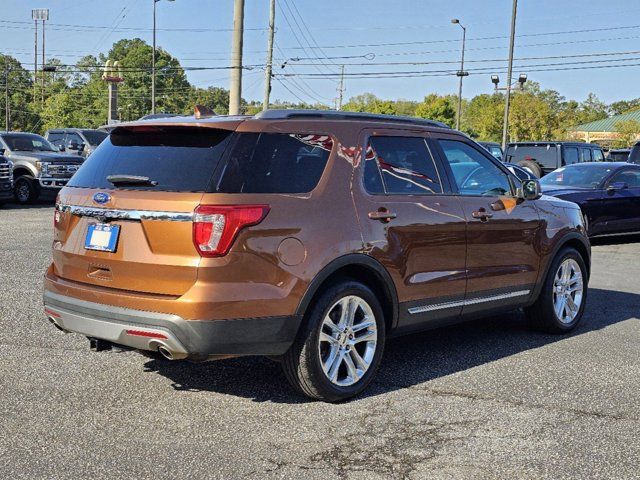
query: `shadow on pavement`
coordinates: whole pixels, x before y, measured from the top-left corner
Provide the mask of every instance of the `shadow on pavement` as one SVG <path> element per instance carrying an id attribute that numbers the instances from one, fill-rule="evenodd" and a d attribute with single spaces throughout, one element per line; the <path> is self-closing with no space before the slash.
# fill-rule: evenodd
<path id="1" fill-rule="evenodd" d="M 591 288 L 589 292 L 588 302 L 583 320 L 578 328 L 570 334 L 563 336 L 540 333 L 529 327 L 522 313 L 518 311 L 509 314 L 486 318 L 454 326 L 390 340 L 376 378 L 360 398 L 377 395 L 418 384 L 498 360 L 522 352 L 610 326 L 638 316 L 640 309 L 640 295 L 622 292 Z M 276 362 L 261 357 L 247 357 L 199 364 L 154 359 L 145 364 L 146 371 L 158 373 L 172 380 L 174 389 L 186 391 L 210 391 L 249 398 L 257 402 L 302 403 L 309 400 L 292 390 Z"/>

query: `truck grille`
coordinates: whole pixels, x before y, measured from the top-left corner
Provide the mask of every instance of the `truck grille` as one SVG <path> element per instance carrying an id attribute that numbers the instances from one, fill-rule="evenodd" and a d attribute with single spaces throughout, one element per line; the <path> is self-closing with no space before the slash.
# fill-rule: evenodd
<path id="1" fill-rule="evenodd" d="M 79 166 L 77 165 L 55 164 L 50 164 L 47 170 L 48 176 L 56 178 L 67 178 L 71 176 L 78 170 Z"/>
<path id="2" fill-rule="evenodd" d="M 0 166 L 0 180 L 4 180 L 13 178 L 12 177 L 12 173 L 8 163 L 1 163 Z"/>

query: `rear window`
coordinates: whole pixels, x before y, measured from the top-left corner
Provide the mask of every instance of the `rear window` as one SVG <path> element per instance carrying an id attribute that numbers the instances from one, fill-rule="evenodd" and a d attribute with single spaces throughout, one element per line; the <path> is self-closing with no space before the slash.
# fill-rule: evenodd
<path id="1" fill-rule="evenodd" d="M 509 146 L 507 150 L 507 159 L 509 162 L 516 163 L 523 160 L 534 160 L 544 167 L 549 168 L 557 168 L 557 145 L 549 144 L 547 145 L 534 146 L 530 145 L 517 145 Z"/>
<path id="2" fill-rule="evenodd" d="M 214 172 L 228 144 L 232 132 L 205 128 L 199 129 L 180 127 L 144 127 L 144 130 L 116 128 L 88 158 L 69 182 L 67 186 L 90 188 L 112 189 L 115 187 L 106 178 L 111 175 L 128 175 L 148 177 L 158 185 L 128 185 L 122 188 L 141 190 L 195 192 L 203 192 L 207 191 Z"/>
<path id="3" fill-rule="evenodd" d="M 215 191 L 223 193 L 306 193 L 312 191 L 318 183 L 326 166 L 334 141 L 328 135 L 253 133 L 241 133 L 236 135 L 235 143 L 215 183 Z"/>

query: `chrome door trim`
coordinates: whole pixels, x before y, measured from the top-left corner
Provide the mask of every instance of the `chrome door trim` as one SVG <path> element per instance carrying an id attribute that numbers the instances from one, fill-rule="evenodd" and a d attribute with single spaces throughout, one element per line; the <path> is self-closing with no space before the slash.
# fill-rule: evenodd
<path id="1" fill-rule="evenodd" d="M 529 295 L 532 291 L 528 289 L 526 290 L 522 290 L 501 294 L 483 297 L 478 297 L 457 301 L 447 302 L 429 305 L 418 306 L 407 309 L 410 314 L 415 314 L 427 312 L 444 309 L 460 307 L 482 303 L 498 301 L 506 299 Z"/>
<path id="2" fill-rule="evenodd" d="M 56 210 L 66 213 L 81 217 L 91 217 L 108 220 L 128 220 L 132 221 L 151 220 L 156 220 L 186 222 L 192 222 L 194 217 L 192 212 L 151 211 L 147 210 L 133 210 L 87 207 L 81 206 L 60 204 L 56 206 Z"/>

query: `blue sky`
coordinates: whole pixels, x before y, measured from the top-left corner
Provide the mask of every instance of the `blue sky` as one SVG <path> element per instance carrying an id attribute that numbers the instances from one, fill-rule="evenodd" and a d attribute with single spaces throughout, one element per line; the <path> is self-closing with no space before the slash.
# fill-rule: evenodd
<path id="1" fill-rule="evenodd" d="M 505 74 L 512 0 L 421 1 L 417 0 L 369 1 L 343 0 L 277 0 L 275 73 L 291 74 L 274 82 L 272 99 L 315 101 L 331 104 L 336 96 L 338 66 L 344 63 L 347 74 L 376 73 L 362 78 L 346 78 L 345 99 L 368 91 L 384 98 L 420 99 L 428 93 L 457 93 L 457 78 L 449 74 L 459 60 L 461 29 L 449 21 L 458 17 L 467 28 L 466 67 L 472 74 L 464 80 L 464 97 L 491 91 L 490 73 Z M 552 88 L 569 98 L 583 100 L 591 91 L 607 102 L 639 97 L 638 76 L 640 60 L 640 3 L 636 0 L 610 0 L 606 2 L 583 0 L 519 0 L 515 57 L 515 76 L 522 71 L 545 88 Z M 121 38 L 141 37 L 151 43 L 152 0 L 4 0 L 0 21 L 0 52 L 15 56 L 30 69 L 33 61 L 33 26 L 31 20 L 31 8 L 50 8 L 46 41 L 48 57 L 57 57 L 65 63 L 72 63 L 83 55 L 106 52 L 113 42 Z M 179 59 L 184 67 L 228 67 L 232 21 L 232 0 L 159 0 L 157 43 Z M 267 38 L 268 0 L 246 0 L 245 23 L 244 64 L 258 66 L 245 72 L 243 98 L 261 100 Z M 228 72 L 224 70 L 188 72 L 189 80 L 198 86 L 228 86 Z M 422 72 L 412 77 L 379 78 L 381 73 Z M 584 68 L 631 64 L 620 68 Z M 289 62 L 283 70 L 280 64 L 290 58 L 300 58 Z"/>

